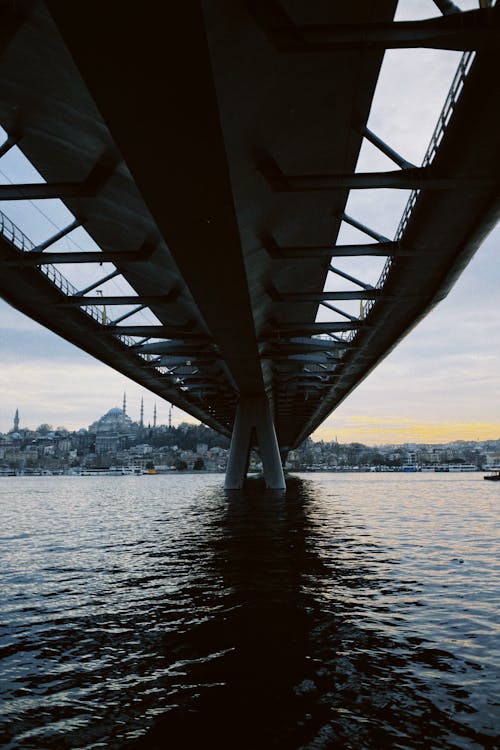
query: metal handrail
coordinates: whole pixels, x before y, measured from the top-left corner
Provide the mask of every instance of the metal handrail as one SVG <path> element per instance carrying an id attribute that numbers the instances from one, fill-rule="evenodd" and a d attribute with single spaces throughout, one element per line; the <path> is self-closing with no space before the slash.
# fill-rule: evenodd
<path id="1" fill-rule="evenodd" d="M 35 247 L 34 243 L 0 210 L 0 233 L 8 242 L 23 252 L 31 252 Z M 79 290 L 52 264 L 45 264 L 38 267 L 39 272 L 43 273 L 67 298 L 79 294 Z M 80 308 L 84 313 L 95 320 L 101 325 L 106 326 L 106 322 L 104 312 L 99 305 L 87 305 Z M 131 338 L 127 336 L 118 334 L 117 337 L 126 345 L 130 347 L 134 345 L 135 341 Z"/>
<path id="2" fill-rule="evenodd" d="M 22 251 L 28 252 L 33 250 L 35 246 L 29 239 L 4 213 L 0 211 L 0 233 L 12 244 Z"/>
<path id="3" fill-rule="evenodd" d="M 422 162 L 422 168 L 430 165 L 438 152 L 439 146 L 450 121 L 455 107 L 460 97 L 466 79 L 469 73 L 476 55 L 476 51 L 467 51 L 462 56 L 443 107 Z M 412 190 L 403 212 L 394 237 L 395 242 L 400 241 L 409 222 L 420 193 L 420 189 Z M 376 285 L 377 290 L 383 288 L 396 260 L 390 256 L 386 261 Z M 369 300 L 363 307 L 363 317 L 367 317 L 378 300 Z M 356 337 L 357 331 L 348 333 L 346 340 L 351 341 Z"/>

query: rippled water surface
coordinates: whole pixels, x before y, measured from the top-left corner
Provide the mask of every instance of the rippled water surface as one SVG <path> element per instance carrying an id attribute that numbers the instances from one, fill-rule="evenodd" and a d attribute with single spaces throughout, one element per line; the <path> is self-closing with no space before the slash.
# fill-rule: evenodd
<path id="1" fill-rule="evenodd" d="M 264 491 L 257 481 L 244 493 L 223 494 L 223 476 L 85 477 L 0 478 L 2 607 L 1 639 L 2 747 L 30 749 L 153 748 L 310 748 L 497 748 L 498 744 L 498 516 L 500 484 L 483 482 L 480 475 L 315 474 L 289 480 L 286 495 Z"/>

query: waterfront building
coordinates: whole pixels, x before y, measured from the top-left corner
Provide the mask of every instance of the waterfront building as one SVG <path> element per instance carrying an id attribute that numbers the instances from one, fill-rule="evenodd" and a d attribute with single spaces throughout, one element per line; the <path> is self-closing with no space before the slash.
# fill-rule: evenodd
<path id="1" fill-rule="evenodd" d="M 117 407 L 111 409 L 100 418 L 90 425 L 89 432 L 95 434 L 95 452 L 99 454 L 105 453 L 116 452 L 122 448 L 133 438 L 137 431 L 137 426 L 126 413 L 126 398 L 124 394 L 123 406 L 121 409 Z"/>

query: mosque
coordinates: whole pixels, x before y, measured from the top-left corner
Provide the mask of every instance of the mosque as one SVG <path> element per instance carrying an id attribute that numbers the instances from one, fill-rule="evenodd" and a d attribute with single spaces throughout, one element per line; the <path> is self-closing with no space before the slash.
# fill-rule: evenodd
<path id="1" fill-rule="evenodd" d="M 139 422 L 133 422 L 126 412 L 126 394 L 124 394 L 123 401 L 123 405 L 121 409 L 117 407 L 111 409 L 89 426 L 89 432 L 96 434 L 96 440 L 95 447 L 96 453 L 102 453 L 113 452 L 126 447 L 128 440 L 136 438 L 144 428 L 144 408 L 143 399 L 141 399 L 140 419 Z M 155 404 L 154 421 L 156 427 L 156 406 Z"/>
<path id="2" fill-rule="evenodd" d="M 130 436 L 137 431 L 137 424 L 133 422 L 131 418 L 126 413 L 126 396 L 124 393 L 123 401 L 123 405 L 121 409 L 117 407 L 111 409 L 89 426 L 89 432 L 98 434 L 111 433 L 118 433 L 126 436 Z M 141 401 L 141 420 L 142 422 L 143 406 Z"/>

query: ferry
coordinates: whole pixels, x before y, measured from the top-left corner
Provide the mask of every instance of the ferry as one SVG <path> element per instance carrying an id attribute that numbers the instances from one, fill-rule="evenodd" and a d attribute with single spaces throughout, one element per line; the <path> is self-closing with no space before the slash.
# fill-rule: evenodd
<path id="1" fill-rule="evenodd" d="M 115 467 L 111 467 L 106 469 L 83 469 L 80 473 L 81 476 L 119 476 L 132 475 L 137 476 L 143 474 L 143 468 L 136 466 L 119 466 Z"/>
<path id="2" fill-rule="evenodd" d="M 412 472 L 417 472 L 421 471 L 421 469 L 419 465 L 413 462 L 409 462 L 407 463 L 402 465 L 400 470 L 405 473 Z"/>
<path id="3" fill-rule="evenodd" d="M 485 480 L 496 481 L 500 481 L 500 469 L 495 469 L 493 474 L 486 475 L 482 478 Z"/>

